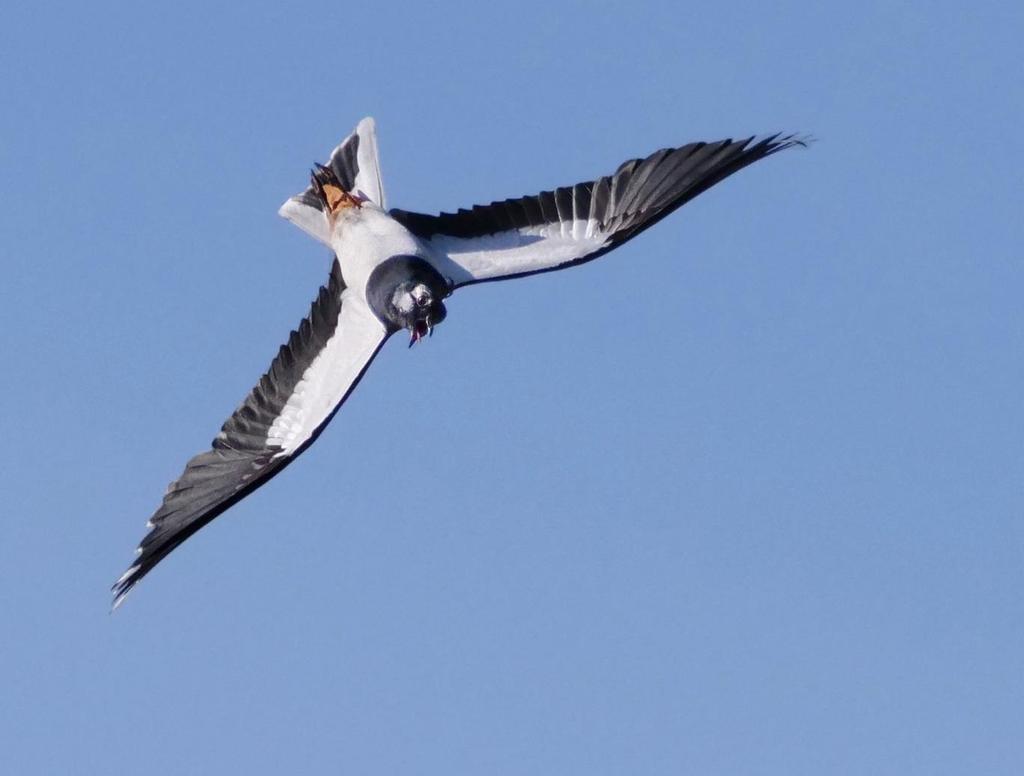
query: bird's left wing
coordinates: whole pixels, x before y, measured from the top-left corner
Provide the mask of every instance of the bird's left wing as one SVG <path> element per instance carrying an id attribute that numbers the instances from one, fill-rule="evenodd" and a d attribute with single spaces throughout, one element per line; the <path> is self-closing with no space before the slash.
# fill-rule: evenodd
<path id="1" fill-rule="evenodd" d="M 115 608 L 142 577 L 191 535 L 278 473 L 315 440 L 356 385 L 389 334 L 364 301 L 346 288 L 338 261 L 335 257 L 328 285 L 321 288 L 308 316 L 279 351 L 270 368 L 224 425 L 208 450 L 189 460 L 182 475 L 170 485 L 161 505 L 147 523 L 150 530 L 140 543 L 135 561 L 113 587 Z"/>
<path id="2" fill-rule="evenodd" d="M 804 142 L 794 136 L 775 135 L 767 138 L 692 143 L 678 148 L 665 148 L 643 159 L 625 161 L 612 175 L 530 196 L 506 200 L 436 216 L 394 209 L 390 214 L 427 243 L 447 265 L 445 269 L 456 287 L 556 270 L 589 261 L 624 243 L 723 179 L 758 160 Z"/>

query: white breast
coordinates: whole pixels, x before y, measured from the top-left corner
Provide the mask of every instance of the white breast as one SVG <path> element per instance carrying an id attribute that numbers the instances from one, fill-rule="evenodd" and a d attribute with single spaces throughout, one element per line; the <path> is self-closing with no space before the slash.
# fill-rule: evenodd
<path id="1" fill-rule="evenodd" d="M 346 209 L 340 213 L 334 225 L 331 236 L 331 245 L 339 260 L 346 285 L 365 300 L 367 280 L 374 269 L 385 260 L 396 255 L 420 255 L 422 251 L 420 242 L 407 229 L 372 202 L 364 202 L 361 207 Z"/>

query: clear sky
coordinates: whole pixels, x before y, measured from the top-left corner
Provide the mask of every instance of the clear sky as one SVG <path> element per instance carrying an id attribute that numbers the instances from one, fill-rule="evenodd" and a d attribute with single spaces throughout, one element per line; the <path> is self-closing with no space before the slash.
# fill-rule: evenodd
<path id="1" fill-rule="evenodd" d="M 1019 3 L 658 3 L 437 3 L 405 7 L 386 3 L 8 4 L 0 14 L 0 239 L 4 266 L 0 334 L 4 371 L 0 572 L 0 772 L 7 774 L 869 774 L 1024 773 L 1024 312 L 1023 12 Z M 421 348 L 392 341 L 322 439 L 297 464 L 174 552 L 111 617 L 108 587 L 126 566 L 164 489 L 242 399 L 327 278 L 328 252 L 274 213 L 363 115 L 376 116 L 389 203 L 430 213 L 590 179 L 665 145 L 784 130 L 813 133 L 815 146 L 778 155 L 735 175 L 622 249 L 582 268 L 456 293 L 446 321 Z"/>

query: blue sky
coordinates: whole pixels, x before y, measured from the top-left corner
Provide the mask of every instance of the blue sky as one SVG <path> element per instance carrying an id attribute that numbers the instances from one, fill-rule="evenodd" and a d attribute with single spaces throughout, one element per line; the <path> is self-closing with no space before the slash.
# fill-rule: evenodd
<path id="1" fill-rule="evenodd" d="M 426 8 L 351 4 L 24 5 L 0 17 L 0 229 L 5 267 L 0 343 L 7 373 L 0 483 L 3 495 L 0 769 L 3 773 L 804 774 L 1015 774 L 1024 771 L 1024 448 L 1024 348 L 1022 11 L 1012 3 L 727 4 L 522 2 L 514 6 L 439 2 Z M 306 311 L 330 264 L 325 250 L 274 214 L 281 202 L 304 186 L 308 169 L 365 115 L 376 116 L 390 204 L 429 213 L 590 179 L 662 146 L 781 130 L 813 133 L 816 145 L 774 157 L 736 175 L 622 249 L 582 268 L 457 293 L 434 339 L 412 351 L 392 342 L 327 432 L 302 460 L 172 554 L 111 617 L 108 586 L 122 571 L 166 485 L 205 446 Z"/>

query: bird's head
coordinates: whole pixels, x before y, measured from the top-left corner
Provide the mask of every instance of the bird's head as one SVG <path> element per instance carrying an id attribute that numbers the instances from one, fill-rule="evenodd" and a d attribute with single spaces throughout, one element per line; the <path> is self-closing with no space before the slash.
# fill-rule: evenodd
<path id="1" fill-rule="evenodd" d="M 367 296 L 376 314 L 393 332 L 404 328 L 410 332 L 410 346 L 432 333 L 433 328 L 446 318 L 446 310 L 443 300 L 452 292 L 452 285 L 426 261 L 420 257 L 399 255 L 382 262 L 372 273 L 367 284 Z"/>
<path id="2" fill-rule="evenodd" d="M 403 328 L 410 332 L 410 346 L 424 337 L 432 335 L 433 327 L 443 321 L 446 316 L 446 309 L 442 300 L 448 292 L 446 287 L 437 288 L 419 279 L 402 281 L 394 288 L 389 305 L 393 312 L 393 319 Z"/>

